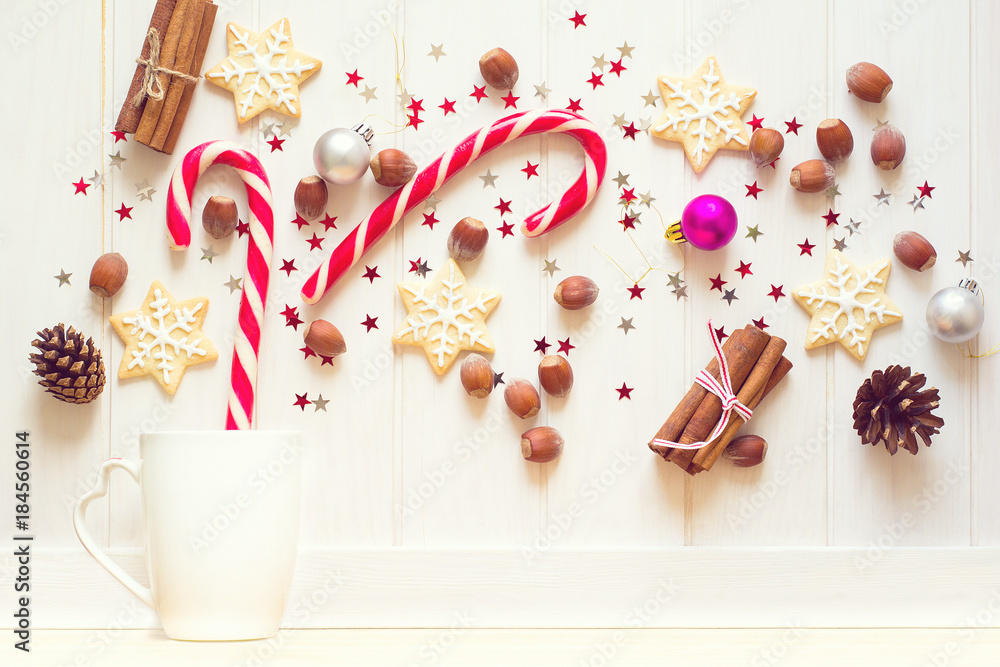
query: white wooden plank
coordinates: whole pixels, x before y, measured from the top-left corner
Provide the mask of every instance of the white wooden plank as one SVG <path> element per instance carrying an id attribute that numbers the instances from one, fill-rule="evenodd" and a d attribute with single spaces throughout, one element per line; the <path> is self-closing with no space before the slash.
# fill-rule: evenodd
<path id="1" fill-rule="evenodd" d="M 999 554 L 995 548 L 872 548 L 784 547 L 621 549 L 554 549 L 540 555 L 522 549 L 394 549 L 301 550 L 289 603 L 291 624 L 309 627 L 448 627 L 456 613 L 469 614 L 473 627 L 632 628 L 640 618 L 643 627 L 781 627 L 792 621 L 807 627 L 957 627 L 993 604 L 1000 578 L 994 565 Z M 33 559 L 35 628 L 81 627 L 114 619 L 133 598 L 81 550 L 38 550 Z M 109 553 L 129 572 L 141 580 L 145 577 L 142 553 L 133 549 L 115 549 Z M 129 627 L 157 627 L 155 615 L 139 607 Z M 1000 627 L 1000 617 L 994 613 L 978 622 L 982 627 Z M 308 600 L 315 600 L 314 611 L 304 615 L 295 611 Z M 6 556 L 0 564 L 12 568 L 12 556 Z"/>
<path id="2" fill-rule="evenodd" d="M 317 665 L 330 660 L 362 665 L 410 664 L 423 661 L 441 665 L 533 665 L 558 666 L 607 664 L 613 661 L 631 665 L 662 665 L 666 661 L 697 667 L 724 664 L 766 665 L 780 662 L 821 667 L 848 664 L 876 664 L 886 667 L 904 667 L 946 660 L 948 665 L 963 667 L 990 663 L 1000 648 L 1000 631 L 992 629 L 956 628 L 930 630 L 872 630 L 805 629 L 791 622 L 779 628 L 727 630 L 689 630 L 633 629 L 598 632 L 591 630 L 495 630 L 465 629 L 456 618 L 454 628 L 397 630 L 286 630 L 272 639 L 248 642 L 175 642 L 154 630 L 120 630 L 116 625 L 104 630 L 36 631 L 30 658 L 5 646 L 5 664 L 43 666 L 72 664 L 80 658 L 107 667 L 132 666 L 139 654 L 148 666 L 184 664 L 194 666 L 279 661 L 283 664 Z"/>
<path id="3" fill-rule="evenodd" d="M 727 335 L 760 318 L 769 332 L 789 342 L 785 354 L 795 367 L 740 432 L 762 435 L 770 443 L 765 464 L 753 469 L 738 469 L 722 461 L 692 481 L 692 542 L 701 545 L 823 545 L 827 541 L 826 453 L 829 425 L 822 380 L 826 373 L 825 353 L 806 354 L 802 346 L 803 324 L 790 295 L 794 286 L 815 280 L 823 264 L 825 195 L 797 193 L 787 181 L 793 166 L 815 155 L 814 126 L 825 117 L 825 5 L 779 0 L 756 7 L 730 2 L 692 3 L 689 68 L 697 67 L 707 55 L 716 55 L 726 82 L 754 87 L 759 92 L 743 118 L 763 117 L 765 126 L 782 132 L 786 143 L 776 167 L 755 168 L 747 153 L 720 150 L 703 173 L 693 178 L 691 195 L 714 193 L 726 197 L 735 207 L 741 222 L 735 238 L 727 247 L 713 253 L 687 249 L 692 341 L 690 360 L 695 372 L 704 367 L 712 355 L 704 322 L 712 317 L 714 327 L 724 327 Z M 739 300 L 728 305 L 708 279 L 720 275 Z M 812 256 L 801 254 L 797 245 L 807 240 L 817 246 Z M 788 133 L 785 121 L 801 122 L 800 134 Z M 764 190 L 754 199 L 745 187 L 755 183 Z M 745 261 L 753 274 L 742 277 L 736 270 Z M 780 288 L 785 297 L 768 297 L 773 285 Z M 762 233 L 757 239 L 747 237 L 751 225 Z M 767 34 L 783 35 L 781 39 L 760 39 Z M 780 62 L 781 68 L 761 65 Z"/>
<path id="4" fill-rule="evenodd" d="M 49 545 L 72 545 L 77 539 L 65 518 L 68 504 L 78 495 L 78 476 L 102 456 L 105 412 L 110 386 L 97 402 L 81 406 L 58 402 L 38 387 L 29 358 L 37 331 L 63 323 L 92 338 L 104 354 L 106 367 L 112 365 L 103 326 L 104 304 L 88 290 L 91 265 L 103 251 L 105 238 L 102 221 L 107 201 L 106 185 L 92 185 L 86 180 L 105 172 L 105 154 L 110 142 L 104 128 L 101 76 L 101 14 L 81 4 L 66 5 L 18 2 L 9 7 L 5 42 L 8 88 L 16 93 L 11 102 L 13 128 L 6 133 L 0 179 L 5 210 L 0 228 L 0 245 L 3 255 L 0 270 L 4 309 L 0 310 L 0 328 L 7 353 L 2 367 L 6 381 L 0 406 L 0 419 L 13 446 L 13 431 L 25 430 L 31 433 L 31 517 L 29 532 Z M 55 117 L 37 111 L 49 101 L 58 106 L 52 77 L 40 74 L 39 53 L 59 62 L 57 82 L 74 81 L 72 110 Z M 14 446 L 9 447 L 0 456 L 9 481 L 4 485 L 5 493 L 13 494 Z M 106 518 L 95 516 L 94 529 L 98 539 L 106 539 Z M 54 276 L 64 270 L 71 275 L 69 285 L 61 285 Z M 87 194 L 75 194 L 73 183 L 84 179 Z M 13 512 L 14 498 L 6 497 L 3 506 Z"/>
<path id="5" fill-rule="evenodd" d="M 944 11 L 916 11 L 899 18 L 886 17 L 886 8 L 860 3 L 835 7 L 834 34 L 855 34 L 855 40 L 833 40 L 832 49 L 834 80 L 833 110 L 854 130 L 856 151 L 839 175 L 842 217 L 861 217 L 865 223 L 846 254 L 861 265 L 892 255 L 892 238 L 899 232 L 913 229 L 926 236 L 938 250 L 940 263 L 924 273 L 915 273 L 894 260 L 886 291 L 905 314 L 902 323 L 876 332 L 863 365 L 839 349 L 834 351 L 836 373 L 832 404 L 835 428 L 831 501 L 834 505 L 833 544 L 856 545 L 887 541 L 896 545 L 968 545 L 970 540 L 969 505 L 969 406 L 971 402 L 970 367 L 954 346 L 942 344 L 928 334 L 925 319 L 926 300 L 939 288 L 955 283 L 965 272 L 953 259 L 969 245 L 969 177 L 968 6 L 962 2 Z M 947 422 L 931 448 L 914 457 L 904 451 L 891 458 L 883 448 L 864 447 L 851 427 L 852 404 L 858 388 L 871 372 L 897 362 L 927 375 L 929 384 L 941 390 L 941 405 L 937 412 Z M 876 62 L 894 78 L 893 90 L 880 106 L 862 102 L 848 94 L 844 80 L 845 68 L 861 60 Z M 905 133 L 908 151 L 900 169 L 882 173 L 871 163 L 868 146 L 877 120 L 893 122 Z M 914 211 L 907 203 L 926 179 L 937 188 L 923 210 Z M 929 68 L 941 68 L 933 96 L 925 97 L 925 82 Z M 876 208 L 872 194 L 883 188 L 892 193 L 891 206 Z M 955 47 L 933 54 L 923 46 L 942 39 Z"/>

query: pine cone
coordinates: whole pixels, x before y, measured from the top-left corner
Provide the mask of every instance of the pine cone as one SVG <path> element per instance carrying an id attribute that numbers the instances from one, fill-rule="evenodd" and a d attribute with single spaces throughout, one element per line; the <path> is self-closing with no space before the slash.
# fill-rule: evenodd
<path id="1" fill-rule="evenodd" d="M 939 405 L 938 389 L 932 388 L 920 391 L 927 381 L 923 374 L 911 375 L 911 368 L 894 365 L 883 371 L 877 370 L 863 384 L 858 391 L 854 404 L 854 426 L 864 443 L 875 445 L 882 440 L 890 454 L 895 454 L 900 445 L 915 455 L 918 449 L 915 435 L 919 435 L 926 447 L 931 445 L 931 435 L 939 433 L 945 421 L 931 412 Z"/>
<path id="2" fill-rule="evenodd" d="M 87 403 L 93 401 L 103 390 L 105 383 L 105 370 L 100 351 L 94 345 L 92 339 L 85 339 L 71 327 L 67 330 L 61 322 L 55 327 L 38 332 L 39 338 L 31 342 L 41 353 L 31 353 L 29 357 L 36 367 L 34 373 L 42 378 L 38 383 L 59 400 L 72 403 Z"/>

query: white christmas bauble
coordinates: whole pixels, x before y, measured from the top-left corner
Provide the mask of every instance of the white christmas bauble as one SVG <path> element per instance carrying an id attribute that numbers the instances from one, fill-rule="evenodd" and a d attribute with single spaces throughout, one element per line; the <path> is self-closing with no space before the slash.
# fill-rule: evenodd
<path id="1" fill-rule="evenodd" d="M 984 307 L 978 294 L 978 287 L 975 281 L 963 278 L 959 285 L 945 288 L 937 292 L 929 301 L 926 312 L 927 323 L 932 333 L 942 341 L 950 343 L 961 343 L 969 340 L 977 335 L 983 326 L 985 315 Z"/>
<path id="2" fill-rule="evenodd" d="M 369 168 L 370 156 L 369 142 L 373 133 L 366 125 L 360 124 L 352 128 L 335 128 L 323 134 L 316 142 L 313 154 L 315 167 L 319 175 L 330 183 L 341 185 L 353 183 L 361 179 Z"/>

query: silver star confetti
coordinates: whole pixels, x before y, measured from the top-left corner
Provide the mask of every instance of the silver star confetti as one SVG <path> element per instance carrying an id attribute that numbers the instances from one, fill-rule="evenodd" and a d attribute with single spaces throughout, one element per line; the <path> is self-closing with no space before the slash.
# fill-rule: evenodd
<path id="1" fill-rule="evenodd" d="M 971 249 L 968 251 L 959 251 L 959 257 L 955 262 L 961 262 L 964 268 L 968 262 L 972 262 L 975 261 L 971 257 Z"/>
<path id="2" fill-rule="evenodd" d="M 873 199 L 874 198 L 878 200 L 877 206 L 880 206 L 884 204 L 888 207 L 890 205 L 889 198 L 891 197 L 891 193 L 885 193 L 884 188 L 880 188 L 880 193 L 873 195 Z"/>
<path id="3" fill-rule="evenodd" d="M 754 227 L 747 226 L 747 233 L 745 238 L 752 238 L 756 244 L 757 237 L 764 234 L 758 228 L 760 224 L 752 226 Z"/>
<path id="4" fill-rule="evenodd" d="M 67 273 L 61 267 L 60 274 L 52 277 L 56 278 L 59 282 L 59 287 L 66 285 L 71 285 L 70 280 L 72 273 Z"/>
<path id="5" fill-rule="evenodd" d="M 618 52 L 619 51 L 622 58 L 627 57 L 631 59 L 631 53 L 635 47 L 631 47 L 627 44 L 626 40 L 621 47 L 617 47 Z"/>
<path id="6" fill-rule="evenodd" d="M 672 293 L 675 294 L 678 301 L 682 298 L 687 298 L 686 288 L 687 289 L 686 285 L 672 290 Z"/>
<path id="7" fill-rule="evenodd" d="M 848 249 L 848 246 L 846 244 L 846 237 L 840 239 L 834 238 L 834 242 L 833 249 L 839 251 L 843 252 L 843 251 Z"/>
<path id="8" fill-rule="evenodd" d="M 533 85 L 536 91 L 534 96 L 539 98 L 545 99 L 551 91 L 546 85 L 544 81 L 540 84 Z"/>
<path id="9" fill-rule="evenodd" d="M 878 130 L 880 128 L 888 124 L 888 121 L 884 121 L 880 120 L 877 119 L 877 125 L 873 128 L 872 129 L 873 132 Z"/>
<path id="10" fill-rule="evenodd" d="M 730 290 L 724 290 L 724 297 L 720 297 L 727 302 L 730 307 L 733 300 L 738 300 L 738 297 L 735 296 L 735 289 Z"/>
<path id="11" fill-rule="evenodd" d="M 834 199 L 838 196 L 842 196 L 840 192 L 837 184 L 835 184 L 826 190 L 826 197 Z"/>
<path id="12" fill-rule="evenodd" d="M 674 273 L 668 273 L 668 286 L 675 290 L 682 287 L 685 283 L 680 277 L 680 272 Z"/>
<path id="13" fill-rule="evenodd" d="M 651 196 L 650 190 L 645 193 L 639 195 L 641 204 L 645 205 L 647 208 L 651 207 L 652 202 L 656 200 L 656 198 Z"/>
<path id="14" fill-rule="evenodd" d="M 918 195 L 914 195 L 913 199 L 907 203 L 913 207 L 914 214 L 918 209 L 923 209 L 924 207 L 923 203 L 924 197 L 918 197 Z"/>
<path id="15" fill-rule="evenodd" d="M 152 201 L 152 196 L 157 191 L 148 184 L 148 179 L 145 179 L 141 184 L 136 184 L 137 192 L 137 196 L 141 202 L 141 200 L 147 200 Z"/>
<path id="16" fill-rule="evenodd" d="M 400 93 L 396 96 L 400 104 L 400 107 L 405 110 L 406 106 L 412 101 L 413 97 L 404 87 Z"/>
<path id="17" fill-rule="evenodd" d="M 601 54 L 601 56 L 592 56 L 594 63 L 591 69 L 598 69 L 602 71 L 608 65 L 608 61 L 604 58 L 604 54 Z"/>
<path id="18" fill-rule="evenodd" d="M 861 233 L 859 228 L 863 221 L 855 221 L 851 217 L 849 224 L 845 227 L 849 232 L 852 237 L 855 233 L 860 234 Z"/>
<path id="19" fill-rule="evenodd" d="M 113 154 L 109 154 L 108 156 L 111 161 L 109 169 L 117 168 L 121 169 L 121 164 L 128 160 L 120 156 L 120 150 Z"/>
<path id="20" fill-rule="evenodd" d="M 241 283 L 242 279 L 238 279 L 230 274 L 230 280 L 223 284 L 230 289 L 231 294 L 241 289 Z"/>
<path id="21" fill-rule="evenodd" d="M 556 271 L 561 270 L 556 264 L 557 259 L 550 261 L 544 258 L 544 267 L 542 270 L 543 273 L 548 273 L 552 277 Z"/>
<path id="22" fill-rule="evenodd" d="M 272 136 L 274 136 L 274 129 L 276 124 L 272 122 L 270 123 L 262 124 L 259 131 L 263 136 L 265 140 L 269 139 Z"/>
<path id="23" fill-rule="evenodd" d="M 319 394 L 318 398 L 312 401 L 314 408 L 314 413 L 320 410 L 327 412 L 326 406 L 330 401 L 322 398 L 322 394 Z"/>
<path id="24" fill-rule="evenodd" d="M 491 170 L 488 169 L 485 175 L 478 176 L 483 180 L 483 190 L 487 187 L 491 187 L 495 189 L 495 181 L 499 176 L 492 174 Z"/>
<path id="25" fill-rule="evenodd" d="M 360 97 L 361 96 L 365 98 L 366 104 L 372 101 L 378 99 L 376 93 L 377 87 L 370 87 L 365 84 L 365 90 L 358 93 Z"/>
<path id="26" fill-rule="evenodd" d="M 275 136 L 277 137 L 284 136 L 291 137 L 291 130 L 297 125 L 287 120 L 283 120 L 275 126 Z"/>
<path id="27" fill-rule="evenodd" d="M 427 261 L 423 261 L 417 265 L 416 272 L 422 277 L 426 278 L 426 275 L 432 270 L 428 266 Z"/>
<path id="28" fill-rule="evenodd" d="M 640 118 L 638 128 L 641 131 L 645 131 L 648 135 L 648 131 L 651 126 L 652 121 L 650 116 L 650 118 Z"/>
<path id="29" fill-rule="evenodd" d="M 213 263 L 213 259 L 217 254 L 211 245 L 207 248 L 201 248 L 203 253 L 202 260 L 207 260 L 211 263 Z"/>
<path id="30" fill-rule="evenodd" d="M 629 184 L 628 180 L 630 175 L 623 174 L 619 169 L 617 177 L 612 180 L 617 184 L 619 188 L 623 188 Z"/>
<path id="31" fill-rule="evenodd" d="M 425 201 L 424 206 L 424 210 L 430 209 L 436 211 L 438 205 L 442 200 L 434 195 L 430 195 Z"/>
<path id="32" fill-rule="evenodd" d="M 431 51 L 426 55 L 434 57 L 436 62 L 438 62 L 440 57 L 448 55 L 443 51 L 443 43 L 435 46 L 432 42 L 431 44 Z"/>
<path id="33" fill-rule="evenodd" d="M 613 115 L 614 121 L 614 126 L 621 128 L 625 125 L 625 114 L 623 113 L 620 115 Z"/>
<path id="34" fill-rule="evenodd" d="M 659 95 L 650 90 L 648 94 L 641 96 L 644 101 L 644 106 L 652 106 L 655 108 L 659 99 L 660 99 Z"/>
<path id="35" fill-rule="evenodd" d="M 87 179 L 94 186 L 99 186 L 104 177 L 95 170 L 93 176 Z"/>
<path id="36" fill-rule="evenodd" d="M 637 328 L 632 324 L 633 318 L 627 318 L 621 317 L 621 324 L 616 327 L 617 328 L 623 329 L 624 335 L 626 335 L 630 331 Z"/>

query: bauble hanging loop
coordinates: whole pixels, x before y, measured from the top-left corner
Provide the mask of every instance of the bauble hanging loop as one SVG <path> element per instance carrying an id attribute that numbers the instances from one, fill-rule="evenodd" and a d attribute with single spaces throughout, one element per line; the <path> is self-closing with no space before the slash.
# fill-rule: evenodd
<path id="1" fill-rule="evenodd" d="M 964 279 L 956 286 L 946 287 L 932 296 L 927 306 L 926 317 L 928 326 L 935 337 L 947 343 L 962 343 L 974 338 L 982 328 L 985 318 L 985 312 L 976 281 L 971 279 Z"/>
<path id="2" fill-rule="evenodd" d="M 359 123 L 350 129 L 344 128 L 336 128 L 328 131 L 319 137 L 315 145 L 313 153 L 314 164 L 318 173 L 324 180 L 337 185 L 346 185 L 360 180 L 368 170 L 371 157 L 370 150 L 370 142 L 375 133 L 365 123 Z"/>

